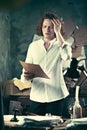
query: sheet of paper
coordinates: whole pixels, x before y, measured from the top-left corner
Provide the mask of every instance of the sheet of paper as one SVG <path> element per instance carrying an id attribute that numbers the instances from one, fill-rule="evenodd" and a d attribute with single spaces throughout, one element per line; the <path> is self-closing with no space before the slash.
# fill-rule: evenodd
<path id="1" fill-rule="evenodd" d="M 36 115 L 38 116 L 27 116 L 24 118 L 31 119 L 38 121 L 53 121 L 57 120 L 58 121 L 62 121 L 62 118 L 59 116 L 52 116 L 54 115 L 50 116 L 42 116 Z"/>
<path id="2" fill-rule="evenodd" d="M 85 116 L 84 118 L 72 119 L 72 122 L 76 124 L 87 124 L 87 118 Z"/>
<path id="3" fill-rule="evenodd" d="M 49 78 L 47 75 L 40 66 L 41 65 L 34 64 L 26 63 L 22 61 L 20 61 L 20 63 L 24 69 L 30 73 L 34 74 L 34 77 Z"/>

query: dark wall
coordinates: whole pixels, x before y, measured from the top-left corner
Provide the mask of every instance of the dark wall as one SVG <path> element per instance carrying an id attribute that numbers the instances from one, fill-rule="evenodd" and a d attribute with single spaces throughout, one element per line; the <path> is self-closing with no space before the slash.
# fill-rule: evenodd
<path id="1" fill-rule="evenodd" d="M 25 60 L 26 55 L 29 43 L 31 42 L 33 37 L 35 33 L 36 26 L 39 20 L 45 12 L 49 11 L 53 12 L 57 14 L 65 20 L 69 18 L 70 18 L 78 25 L 87 25 L 87 4 L 86 0 L 50 0 L 28 0 L 28 2 L 23 5 L 13 9 L 10 9 L 9 16 L 10 14 L 10 47 L 9 51 L 10 55 L 10 61 L 9 65 L 10 67 L 9 74 L 10 72 L 10 77 L 7 77 L 7 80 L 9 78 L 13 78 L 15 77 L 20 78 L 20 76 L 22 69 L 21 65 L 19 64 L 19 60 Z M 4 76 L 2 80 L 6 79 Z M 0 71 L 4 71 L 6 70 L 2 70 Z M 4 75 L 5 77 L 5 72 Z M 4 60 L 6 60 L 5 58 Z"/>
<path id="2" fill-rule="evenodd" d="M 0 10 L 0 81 L 7 80 L 7 78 L 11 78 L 10 69 L 10 64 L 11 66 L 10 61 L 10 19 L 9 12 L 7 10 L 5 11 Z"/>

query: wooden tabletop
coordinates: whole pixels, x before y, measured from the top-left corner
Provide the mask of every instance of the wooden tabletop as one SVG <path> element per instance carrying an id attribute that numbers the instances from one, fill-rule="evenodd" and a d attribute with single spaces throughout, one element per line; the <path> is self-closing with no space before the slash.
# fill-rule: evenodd
<path id="1" fill-rule="evenodd" d="M 12 115 L 4 115 L 4 125 L 10 127 L 21 127 L 24 121 L 24 118 L 27 116 L 19 116 L 15 117 L 19 120 L 16 122 L 12 122 L 11 119 L 13 119 L 14 116 Z M 63 121 L 65 122 L 59 123 L 58 124 L 54 126 L 53 130 L 65 130 L 66 125 L 70 123 L 70 119 L 65 120 Z M 49 130 L 49 128 L 44 129 L 47 130 Z"/>

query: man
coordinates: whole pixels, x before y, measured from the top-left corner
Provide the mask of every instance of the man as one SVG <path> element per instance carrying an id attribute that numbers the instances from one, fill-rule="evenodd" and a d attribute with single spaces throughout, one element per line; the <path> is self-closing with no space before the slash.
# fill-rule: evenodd
<path id="1" fill-rule="evenodd" d="M 53 115 L 57 115 L 62 116 L 62 113 L 64 102 L 69 94 L 64 80 L 62 66 L 62 61 L 65 61 L 71 58 L 72 54 L 71 53 L 71 46 L 64 40 L 63 35 L 63 31 L 62 27 L 63 25 L 61 21 L 58 16 L 52 13 L 46 13 L 42 19 L 37 29 L 39 35 L 43 36 L 42 37 L 40 40 L 35 41 L 30 44 L 28 49 L 27 56 L 25 62 L 29 63 L 36 64 L 40 65 L 41 67 L 47 75 L 48 75 L 49 79 L 42 78 L 36 77 L 38 78 L 34 78 L 34 75 L 27 72 L 23 69 L 23 72 L 21 76 L 21 81 L 23 82 L 27 80 L 28 81 L 32 80 L 32 86 L 30 96 L 30 106 L 29 110 L 31 114 L 32 113 L 40 115 L 45 115 L 46 113 L 50 113 Z"/>

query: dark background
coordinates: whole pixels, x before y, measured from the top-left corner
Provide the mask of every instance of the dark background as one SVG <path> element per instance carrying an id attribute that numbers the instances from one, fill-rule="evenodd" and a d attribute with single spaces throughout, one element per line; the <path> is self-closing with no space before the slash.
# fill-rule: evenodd
<path id="1" fill-rule="evenodd" d="M 8 80 L 13 78 L 15 77 L 20 78 L 20 73 L 21 75 L 22 68 L 19 62 L 19 60 L 25 60 L 26 55 L 29 44 L 31 42 L 36 30 L 36 26 L 39 20 L 43 15 L 45 12 L 49 12 L 50 11 L 55 13 L 61 17 L 65 20 L 70 18 L 71 19 L 73 20 L 76 25 L 87 25 L 87 0 L 11 0 L 13 1 L 7 0 L 8 1 L 3 0 L 0 4 L 0 81 Z"/>

